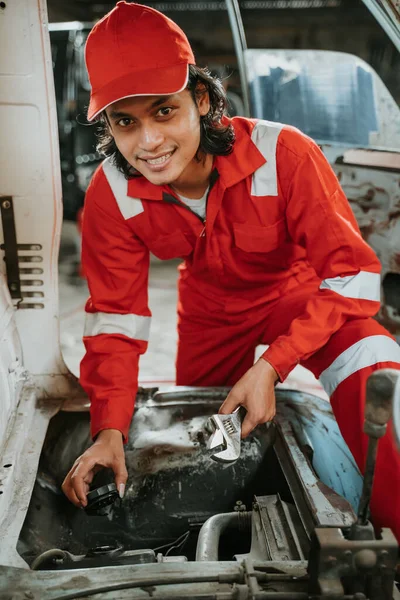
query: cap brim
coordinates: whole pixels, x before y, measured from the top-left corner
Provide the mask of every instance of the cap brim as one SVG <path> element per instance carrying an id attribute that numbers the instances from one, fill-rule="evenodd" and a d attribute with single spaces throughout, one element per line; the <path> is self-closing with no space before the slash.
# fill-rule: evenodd
<path id="1" fill-rule="evenodd" d="M 119 78 L 114 80 L 96 92 L 91 95 L 87 118 L 89 122 L 94 120 L 100 113 L 113 103 L 126 98 L 138 96 L 156 96 L 169 95 L 181 92 L 186 88 L 189 75 L 189 65 L 186 63 L 181 63 L 170 67 L 166 67 L 141 71 L 136 70 Z"/>

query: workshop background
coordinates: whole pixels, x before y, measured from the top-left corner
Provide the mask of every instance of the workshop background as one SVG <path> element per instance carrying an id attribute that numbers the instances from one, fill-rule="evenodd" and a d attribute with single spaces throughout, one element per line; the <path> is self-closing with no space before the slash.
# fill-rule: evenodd
<path id="1" fill-rule="evenodd" d="M 80 272 L 80 237 L 77 223 L 84 198 L 84 192 L 93 171 L 101 159 L 95 149 L 95 126 L 86 124 L 85 113 L 89 91 L 83 60 L 84 40 L 92 24 L 114 6 L 114 2 L 92 2 L 88 0 L 49 0 L 48 6 L 59 123 L 60 149 L 63 186 L 64 218 L 60 256 L 60 287 L 61 343 L 65 361 L 73 373 L 78 375 L 80 361 L 84 352 L 82 341 L 85 302 L 88 295 L 86 283 Z M 375 69 L 397 102 L 400 102 L 400 55 L 361 0 L 242 0 L 240 5 L 248 47 L 279 49 L 319 49 L 346 52 L 359 56 Z M 226 84 L 231 95 L 233 109 L 240 113 L 240 84 L 230 25 L 224 1 L 188 1 L 142 2 L 161 11 L 178 23 L 186 33 L 193 47 L 198 64 L 226 77 Z M 145 385 L 158 385 L 163 388 L 174 383 L 174 365 L 176 345 L 176 293 L 177 261 L 159 261 L 154 258 L 151 263 L 149 299 L 153 317 L 148 353 L 140 361 L 140 384 Z M 311 374 L 298 366 L 285 385 L 306 387 L 325 398 L 325 393 Z"/>

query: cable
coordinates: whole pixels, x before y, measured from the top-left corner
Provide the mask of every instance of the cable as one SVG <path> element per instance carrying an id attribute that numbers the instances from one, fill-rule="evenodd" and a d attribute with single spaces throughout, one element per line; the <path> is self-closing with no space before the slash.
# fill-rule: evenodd
<path id="1" fill-rule="evenodd" d="M 165 548 L 176 547 L 176 545 L 179 545 L 180 540 L 186 536 L 190 535 L 190 531 L 187 531 L 185 532 L 175 540 L 172 542 L 170 542 L 161 546 L 154 548 L 153 551 L 156 552 Z M 186 539 L 183 541 L 186 541 L 187 537 Z"/>
<path id="2" fill-rule="evenodd" d="M 188 530 L 183 540 L 179 544 L 171 546 L 167 551 L 166 550 L 165 556 L 168 556 L 170 552 L 174 549 L 178 549 L 180 552 L 189 537 L 190 533 Z"/>

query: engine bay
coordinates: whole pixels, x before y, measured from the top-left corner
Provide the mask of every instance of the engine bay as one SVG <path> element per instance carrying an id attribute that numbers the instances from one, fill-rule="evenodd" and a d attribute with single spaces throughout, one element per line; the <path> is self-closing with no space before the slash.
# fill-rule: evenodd
<path id="1" fill-rule="evenodd" d="M 105 514 L 93 516 L 73 506 L 62 493 L 61 484 L 72 463 L 90 444 L 88 412 L 58 412 L 51 421 L 43 447 L 36 481 L 17 547 L 19 553 L 40 580 L 55 571 L 68 580 L 68 589 L 72 595 L 74 576 L 79 573 L 95 580 L 101 571 L 110 598 L 124 597 L 121 590 L 136 589 L 135 577 L 122 583 L 114 571 L 135 567 L 143 574 L 150 569 L 156 580 L 161 570 L 180 574 L 179 598 L 218 597 L 198 595 L 193 590 L 210 585 L 210 565 L 219 566 L 218 590 L 226 577 L 226 568 L 231 573 L 225 598 L 355 598 L 391 598 L 394 565 L 397 557 L 397 545 L 391 533 L 387 532 L 378 540 L 350 541 L 351 526 L 356 520 L 354 509 L 359 497 L 358 473 L 348 450 L 340 447 L 341 461 L 336 470 L 341 477 L 336 482 L 319 476 L 315 466 L 327 461 L 342 439 L 328 403 L 314 396 L 290 390 L 277 390 L 278 413 L 274 423 L 260 426 L 242 442 L 240 458 L 229 466 L 211 460 L 201 441 L 202 425 L 209 416 L 216 412 L 227 393 L 227 388 L 175 388 L 168 393 L 146 388 L 140 391 L 125 453 L 129 476 L 124 498 L 115 502 Z M 95 476 L 92 488 L 111 484 L 112 473 L 104 469 Z M 170 597 L 168 576 L 160 588 L 154 583 L 155 597 Z M 369 596 L 361 595 L 367 575 L 375 582 Z M 353 471 L 354 489 L 343 481 L 343 477 Z M 82 585 L 78 584 L 75 594 L 67 597 L 82 597 Z M 247 590 L 244 596 L 237 595 L 241 586 Z M 347 491 L 347 498 L 340 494 L 340 486 Z M 89 595 L 97 594 L 95 584 Z"/>

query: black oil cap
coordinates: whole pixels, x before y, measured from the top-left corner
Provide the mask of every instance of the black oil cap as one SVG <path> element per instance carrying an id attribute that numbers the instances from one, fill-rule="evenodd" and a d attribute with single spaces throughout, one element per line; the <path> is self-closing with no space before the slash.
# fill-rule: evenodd
<path id="1" fill-rule="evenodd" d="M 88 515 L 103 516 L 108 516 L 111 512 L 113 506 L 115 502 L 120 500 L 119 494 L 116 487 L 115 483 L 111 483 L 102 486 L 90 491 L 87 495 L 87 506 L 85 507 L 85 511 Z"/>

